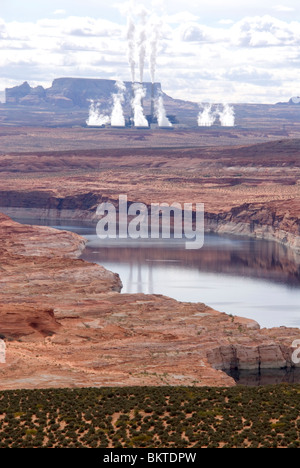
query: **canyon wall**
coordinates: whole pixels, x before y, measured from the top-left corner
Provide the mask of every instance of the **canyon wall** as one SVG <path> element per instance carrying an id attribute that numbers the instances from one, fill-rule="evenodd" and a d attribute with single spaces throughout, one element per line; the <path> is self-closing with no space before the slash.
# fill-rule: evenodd
<path id="1" fill-rule="evenodd" d="M 270 202 L 266 204 L 259 203 L 245 204 L 232 209 L 228 212 L 217 213 L 206 213 L 206 231 L 213 232 L 231 234 L 275 241 L 288 246 L 298 253 L 300 253 L 300 198 L 287 201 Z"/>
<path id="2" fill-rule="evenodd" d="M 205 212 L 205 232 L 214 232 L 222 234 L 231 234 L 275 241 L 292 248 L 295 252 L 300 253 L 300 199 L 263 203 L 256 203 L 246 204 L 218 213 Z M 13 190 L 8 192 L 0 190 L 0 210 L 10 216 L 20 218 L 26 218 L 57 221 L 62 220 L 97 222 L 96 210 L 99 204 L 109 200 L 118 210 L 118 199 L 95 193 L 82 193 L 77 195 L 58 198 L 52 191 L 42 191 L 22 192 Z"/>
<path id="3" fill-rule="evenodd" d="M 83 243 L 82 239 L 77 235 L 48 228 L 21 225 L 0 214 L 1 267 L 0 272 L 0 337 L 6 341 L 6 362 L 0 365 L 0 389 L 140 385 L 168 385 L 233 386 L 236 382 L 223 371 L 233 369 L 249 369 L 258 371 L 264 368 L 280 369 L 294 367 L 292 360 L 292 342 L 299 337 L 299 330 L 285 327 L 270 329 L 261 329 L 255 321 L 218 312 L 203 304 L 184 303 L 159 295 L 131 294 L 120 294 L 122 285 L 118 276 L 98 265 L 73 258 L 75 252 L 79 253 Z"/>

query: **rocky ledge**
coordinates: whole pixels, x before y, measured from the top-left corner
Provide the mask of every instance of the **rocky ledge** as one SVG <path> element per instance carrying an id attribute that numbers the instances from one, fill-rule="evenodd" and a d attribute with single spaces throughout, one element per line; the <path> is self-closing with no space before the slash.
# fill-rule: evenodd
<path id="1" fill-rule="evenodd" d="M 76 234 L 65 231 L 58 231 L 49 227 L 37 226 L 23 225 L 13 221 L 6 215 L 0 213 L 0 227 L 1 249 L 6 250 L 10 253 L 26 256 L 42 256 L 53 257 L 78 258 L 84 249 L 86 244 L 86 240 Z"/>
<path id="2" fill-rule="evenodd" d="M 300 198 L 289 200 L 269 202 L 267 204 L 259 203 L 244 204 L 238 207 L 232 208 L 230 211 L 217 214 L 211 213 L 206 213 L 206 230 L 214 232 L 246 236 L 275 241 L 280 243 L 289 247 L 300 254 Z"/>
<path id="3" fill-rule="evenodd" d="M 182 303 L 160 295 L 120 294 L 122 285 L 118 276 L 100 266 L 72 258 L 79 253 L 84 242 L 78 235 L 46 228 L 20 226 L 5 216 L 1 216 L 1 228 L 0 311 L 0 335 L 6 342 L 6 364 L 0 364 L 0 389 L 28 388 L 142 385 L 164 385 L 235 386 L 234 380 L 222 371 L 232 369 L 251 369 L 292 367 L 292 342 L 300 336 L 300 330 L 291 328 L 261 329 L 257 323 L 251 320 L 231 316 L 215 311 L 204 304 Z"/>

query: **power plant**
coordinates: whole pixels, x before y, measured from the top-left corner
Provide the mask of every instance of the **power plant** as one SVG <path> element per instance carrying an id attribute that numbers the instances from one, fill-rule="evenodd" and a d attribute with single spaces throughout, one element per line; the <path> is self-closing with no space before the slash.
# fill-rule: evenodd
<path id="1" fill-rule="evenodd" d="M 109 113 L 102 110 L 100 101 L 90 100 L 89 118 L 86 122 L 89 127 L 112 128 L 124 128 L 153 129 L 162 128 L 172 130 L 174 125 L 179 124 L 175 115 L 167 115 L 164 107 L 163 96 L 160 83 L 153 83 L 125 82 L 115 81 L 115 92 L 111 94 L 111 109 Z"/>
<path id="2" fill-rule="evenodd" d="M 90 106 L 89 118 L 86 122 L 87 126 L 97 127 L 124 128 L 133 127 L 139 129 L 154 129 L 161 128 L 169 130 L 174 129 L 174 125 L 178 124 L 176 116 L 167 115 L 164 103 L 164 97 L 159 83 L 155 83 L 155 76 L 157 64 L 157 58 L 161 27 L 161 21 L 152 15 L 149 19 L 149 12 L 142 6 L 137 9 L 132 3 L 127 16 L 127 55 L 131 78 L 131 82 L 115 81 L 115 92 L 111 94 L 112 104 L 110 112 L 101 112 L 101 104 L 92 100 Z M 212 111 L 212 105 L 204 105 L 202 110 L 200 110 L 197 123 L 199 127 L 213 126 L 218 119 L 221 126 L 234 126 L 234 109 L 228 105 L 224 105 L 222 110 L 218 108 Z M 144 70 L 148 51 L 149 67 L 151 83 L 144 83 Z M 146 99 L 150 103 L 149 114 L 145 113 L 145 103 Z M 139 81 L 136 80 L 136 70 L 137 66 L 139 71 Z"/>

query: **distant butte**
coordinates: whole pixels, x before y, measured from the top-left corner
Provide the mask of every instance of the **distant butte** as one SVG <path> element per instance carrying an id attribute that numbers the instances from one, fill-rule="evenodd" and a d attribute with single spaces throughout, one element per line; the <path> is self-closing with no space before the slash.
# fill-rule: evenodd
<path id="1" fill-rule="evenodd" d="M 91 99 L 100 103 L 102 111 L 109 114 L 112 109 L 112 94 L 116 92 L 116 80 L 63 77 L 55 79 L 49 89 L 41 86 L 32 87 L 26 81 L 18 86 L 5 89 L 5 104 L 0 105 L 1 110 L 0 121 L 0 126 L 69 127 L 76 126 L 85 127 Z M 241 128 L 272 129 L 277 132 L 283 129 L 287 130 L 286 126 L 292 126 L 294 131 L 300 123 L 298 98 L 293 98 L 288 101 L 271 104 L 233 103 L 236 119 L 236 125 Z M 197 128 L 197 120 L 200 108 L 198 103 L 182 99 L 176 99 L 164 92 L 161 83 L 155 83 L 155 94 L 162 94 L 166 110 L 182 127 Z M 125 80 L 124 110 L 127 117 L 131 116 L 132 83 Z M 151 83 L 146 82 L 142 84 L 147 92 L 143 103 L 145 114 L 151 114 Z M 209 90 L 203 90 L 203 101 L 211 101 L 212 97 Z M 203 126 L 200 131 L 204 130 Z"/>
<path id="2" fill-rule="evenodd" d="M 79 108 L 88 109 L 90 104 L 90 100 L 98 100 L 104 104 L 108 105 L 112 94 L 116 92 L 116 80 L 100 79 L 70 78 L 56 78 L 53 82 L 51 87 L 46 89 L 41 86 L 32 87 L 26 82 L 19 86 L 5 89 L 5 100 L 6 104 L 10 104 L 28 106 L 52 106 L 66 109 L 75 107 Z M 132 96 L 132 86 L 131 82 L 124 82 L 126 88 L 125 95 L 125 105 L 129 107 Z M 147 82 L 144 86 L 146 90 L 146 100 L 150 100 L 151 96 L 151 83 Z M 156 93 L 161 91 L 161 83 L 155 83 Z"/>

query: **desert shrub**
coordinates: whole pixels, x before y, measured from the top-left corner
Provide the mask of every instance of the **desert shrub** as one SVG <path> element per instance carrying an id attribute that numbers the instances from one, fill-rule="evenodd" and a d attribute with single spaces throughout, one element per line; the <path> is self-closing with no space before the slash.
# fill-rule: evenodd
<path id="1" fill-rule="evenodd" d="M 158 387 L 154 388 L 144 387 L 97 389 L 24 390 L 0 392 L 0 414 L 4 416 L 0 421 L 0 448 L 13 447 L 121 447 L 215 447 L 221 444 L 226 447 L 299 447 L 300 422 L 298 418 L 300 407 L 300 387 L 281 385 L 261 388 L 239 387 L 229 389 Z M 112 421 L 115 413 L 121 413 L 114 427 Z M 182 438 L 183 433 L 189 441 Z"/>

